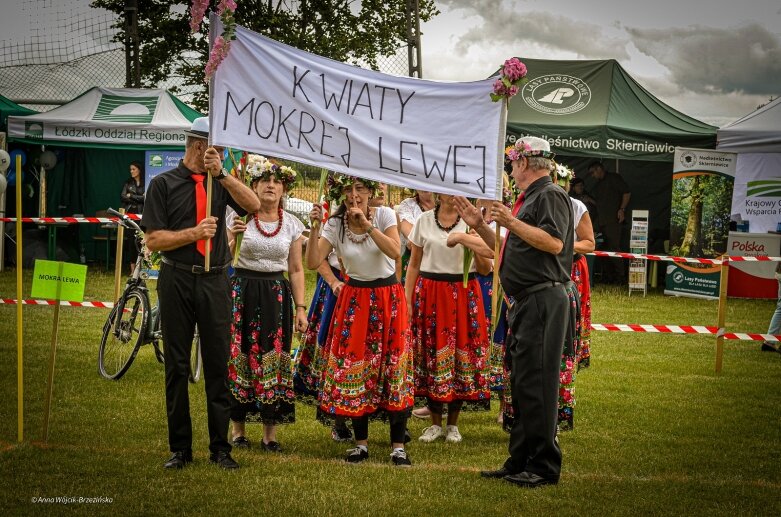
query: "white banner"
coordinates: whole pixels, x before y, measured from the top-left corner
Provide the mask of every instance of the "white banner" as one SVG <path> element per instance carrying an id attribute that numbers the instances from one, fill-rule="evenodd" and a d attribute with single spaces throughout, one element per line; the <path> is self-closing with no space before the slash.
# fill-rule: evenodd
<path id="1" fill-rule="evenodd" d="M 781 153 L 739 153 L 737 161 L 737 173 L 732 204 L 732 213 L 741 215 L 742 221 L 749 221 L 748 230 L 754 233 L 777 231 L 781 228 Z"/>
<path id="2" fill-rule="evenodd" d="M 505 132 L 501 124 L 502 104 L 490 101 L 493 80 L 465 83 L 444 83 L 382 74 L 331 60 L 282 44 L 238 26 L 228 55 L 215 74 L 210 92 L 210 129 L 212 144 L 233 147 L 395 185 L 436 192 L 495 199 L 501 199 L 501 173 L 496 169 Z"/>

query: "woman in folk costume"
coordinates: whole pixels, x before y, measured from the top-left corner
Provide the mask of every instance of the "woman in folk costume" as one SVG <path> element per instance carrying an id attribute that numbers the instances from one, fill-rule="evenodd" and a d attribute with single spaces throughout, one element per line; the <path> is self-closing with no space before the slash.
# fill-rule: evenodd
<path id="1" fill-rule="evenodd" d="M 433 209 L 435 205 L 435 197 L 432 192 L 416 190 L 414 195 L 401 201 L 396 208 L 401 243 L 402 263 L 402 269 L 401 282 L 405 282 L 407 268 L 411 252 L 411 246 L 409 243 L 408 237 L 415 223 L 423 212 Z"/>
<path id="2" fill-rule="evenodd" d="M 344 285 L 344 281 L 341 270 L 341 263 L 333 250 L 317 269 L 318 274 L 313 296 L 311 300 L 307 317 L 308 325 L 303 337 L 300 350 L 295 365 L 294 380 L 295 390 L 300 400 L 309 403 L 319 404 L 318 399 L 320 384 L 325 358 L 322 352 L 331 325 L 331 321 L 338 297 Z M 336 419 L 331 431 L 333 441 L 348 441 L 352 440 L 352 433 L 345 423 L 343 419 Z"/>
<path id="3" fill-rule="evenodd" d="M 389 421 L 392 447 L 391 460 L 397 466 L 411 466 L 403 444 L 407 418 L 413 403 L 412 360 L 406 303 L 403 290 L 395 274 L 395 262 L 400 256 L 400 245 L 395 213 L 388 207 L 369 208 L 369 201 L 377 187 L 376 182 L 335 174 L 328 180 L 330 197 L 338 207 L 324 225 L 313 225 L 306 253 L 307 268 L 315 269 L 333 249 L 342 260 L 346 282 L 339 295 L 323 353 L 326 360 L 320 384 L 320 418 L 327 421 L 337 417 L 351 417 L 357 447 L 348 451 L 345 461 L 358 464 L 368 458 L 368 423 L 370 417 L 384 417 Z M 313 222 L 322 220 L 322 207 L 318 203 L 309 214 Z"/>
<path id="4" fill-rule="evenodd" d="M 465 403 L 474 408 L 488 409 L 490 405 L 489 374 L 490 368 L 490 348 L 487 324 L 480 287 L 474 275 L 475 270 L 486 275 L 491 269 L 490 259 L 475 252 L 466 286 L 464 284 L 464 268 L 465 250 L 463 243 L 467 241 L 482 242 L 481 238 L 467 234 L 468 228 L 458 214 L 453 203 L 453 196 L 439 194 L 435 209 L 423 213 L 418 219 L 409 236 L 412 252 L 407 271 L 405 287 L 411 318 L 411 329 L 414 346 L 415 384 L 415 397 L 426 398 L 433 425 L 425 429 L 419 440 L 425 442 L 431 442 L 444 435 L 447 442 L 456 443 L 462 439 L 458 426 L 458 417 Z M 442 425 L 444 404 L 448 407 L 446 432 Z"/>
<path id="5" fill-rule="evenodd" d="M 574 256 L 571 275 L 580 303 L 580 308 L 574 343 L 565 345 L 561 368 L 559 400 L 559 411 L 558 426 L 560 431 L 571 430 L 574 425 L 575 391 L 575 379 L 579 360 L 584 348 L 588 350 L 590 339 L 590 328 L 591 320 L 589 274 L 585 254 L 595 251 L 595 239 L 591 220 L 585 204 L 577 199 L 570 198 L 573 208 L 575 229 Z M 553 181 L 558 183 L 565 190 L 569 191 L 569 183 L 574 175 L 573 171 L 564 165 L 557 163 L 557 169 L 552 175 Z M 572 299 L 575 293 L 570 293 Z"/>
<path id="6" fill-rule="evenodd" d="M 247 448 L 251 445 L 245 434 L 245 422 L 261 422 L 265 428 L 260 448 L 274 453 L 282 450 L 276 438 L 277 425 L 295 422 L 294 394 L 290 352 L 294 325 L 299 332 L 306 330 L 305 282 L 302 264 L 303 224 L 294 216 L 283 210 L 283 196 L 289 192 L 297 180 L 297 172 L 258 155 L 248 155 L 247 160 L 248 181 L 260 199 L 261 207 L 257 213 L 250 215 L 246 224 L 241 217 L 235 217 L 230 231 L 234 248 L 239 257 L 232 283 L 233 310 L 232 314 L 230 359 L 228 365 L 228 383 L 235 400 L 231 413 L 234 446 Z M 243 233 L 240 248 L 235 249 L 235 236 Z"/>
<path id="7" fill-rule="evenodd" d="M 497 421 L 501 425 L 503 418 L 504 402 L 504 343 L 507 331 L 507 304 L 503 299 L 499 306 L 500 315 L 496 318 L 496 326 L 493 330 L 493 334 L 488 333 L 491 338 L 490 383 L 490 388 L 498 397 L 500 404 Z M 491 329 L 493 322 L 493 250 L 491 250 L 492 269 L 487 275 L 476 274 L 482 293 L 488 328 Z M 503 177 L 503 191 L 502 200 L 504 205 L 511 209 L 515 200 L 515 193 L 511 187 L 509 176 L 505 173 Z M 490 200 L 477 200 L 476 205 L 491 228 L 495 231 L 495 224 L 490 217 Z M 500 238 L 505 238 L 507 231 L 506 227 L 500 227 Z"/>

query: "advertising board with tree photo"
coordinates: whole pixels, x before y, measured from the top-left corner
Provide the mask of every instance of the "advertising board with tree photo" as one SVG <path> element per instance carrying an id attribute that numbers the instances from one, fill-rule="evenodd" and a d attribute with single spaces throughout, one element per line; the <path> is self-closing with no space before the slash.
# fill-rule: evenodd
<path id="1" fill-rule="evenodd" d="M 694 258 L 716 258 L 726 253 L 735 173 L 736 154 L 708 150 L 676 148 L 673 169 L 670 235 L 670 255 Z M 672 263 L 667 266 L 665 294 L 670 294 L 709 298 L 718 298 L 720 267 L 706 264 L 686 264 Z"/>

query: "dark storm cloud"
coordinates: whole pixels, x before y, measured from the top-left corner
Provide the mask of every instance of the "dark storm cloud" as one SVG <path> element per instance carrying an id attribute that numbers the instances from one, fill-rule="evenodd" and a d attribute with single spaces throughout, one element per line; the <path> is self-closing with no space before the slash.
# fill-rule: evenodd
<path id="1" fill-rule="evenodd" d="M 648 29 L 626 28 L 628 33 L 638 50 L 654 58 L 670 70 L 671 80 L 683 88 L 696 92 L 721 93 L 740 92 L 763 95 L 779 93 L 781 73 L 781 41 L 779 37 L 758 24 L 749 24 L 731 30 L 697 26 L 669 29 Z"/>
<path id="2" fill-rule="evenodd" d="M 627 40 L 606 36 L 599 26 L 548 12 L 524 10 L 518 3 L 507 3 L 500 0 L 480 0 L 476 1 L 450 0 L 441 3 L 481 18 L 481 24 L 469 30 L 457 40 L 457 50 L 463 52 L 472 46 L 506 44 L 517 45 L 522 56 L 522 49 L 532 44 L 548 48 L 553 51 L 574 53 L 577 57 L 595 59 L 623 59 L 629 57 L 626 50 Z"/>

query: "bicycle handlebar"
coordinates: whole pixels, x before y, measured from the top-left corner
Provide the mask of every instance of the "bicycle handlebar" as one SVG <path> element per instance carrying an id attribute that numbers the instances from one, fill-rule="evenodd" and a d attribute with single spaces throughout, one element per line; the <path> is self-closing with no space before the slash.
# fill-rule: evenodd
<path id="1" fill-rule="evenodd" d="M 118 223 L 127 228 L 140 232 L 142 231 L 136 222 L 125 215 L 117 211 L 112 208 L 108 208 L 107 211 L 110 215 L 116 216 L 119 220 Z"/>

